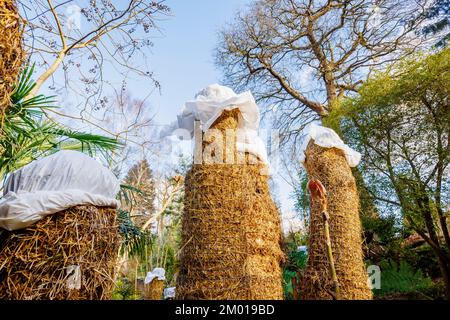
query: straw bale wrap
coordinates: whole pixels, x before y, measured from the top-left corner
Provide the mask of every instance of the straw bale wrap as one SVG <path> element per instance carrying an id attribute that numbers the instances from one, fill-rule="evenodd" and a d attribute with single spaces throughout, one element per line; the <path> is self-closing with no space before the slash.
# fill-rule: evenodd
<path id="1" fill-rule="evenodd" d="M 182 236 L 181 267 L 177 280 L 176 299 L 282 299 L 281 271 L 280 264 L 282 260 L 280 218 L 276 207 L 270 195 L 266 175 L 262 174 L 267 169 L 265 164 L 259 162 L 252 164 L 194 164 L 188 173 L 185 182 L 185 206 L 182 224 Z M 212 128 L 223 131 L 236 128 L 240 115 L 238 110 L 223 111 L 223 114 L 213 123 Z M 235 148 L 233 143 L 225 145 L 224 138 L 224 148 Z M 235 150 L 223 150 L 223 154 L 229 153 L 236 154 Z M 207 148 L 208 143 L 207 138 L 202 147 Z M 228 135 L 227 137 L 235 140 L 236 136 Z"/>
<path id="2" fill-rule="evenodd" d="M 110 299 L 112 291 L 115 265 L 119 246 L 119 237 L 116 216 L 117 201 L 114 197 L 118 190 L 119 182 L 112 172 L 93 159 L 81 153 L 72 151 L 60 151 L 52 155 L 35 161 L 10 174 L 5 187 L 5 194 L 0 200 L 0 299 L 73 299 L 77 300 L 90 299 Z"/>
<path id="3" fill-rule="evenodd" d="M 0 241 L 0 299 L 24 300 L 49 299 L 98 300 L 111 298 L 115 265 L 119 246 L 119 239 L 115 209 L 90 206 L 76 206 L 52 215 L 47 216 L 28 228 L 2 234 Z"/>
<path id="4" fill-rule="evenodd" d="M 22 35 L 23 31 L 22 22 L 17 9 L 15 0 L 2 0 L 0 3 L 0 65 L 0 120 L 10 102 L 10 95 L 17 80 L 20 69 L 23 62 L 25 54 L 22 43 Z"/>
<path id="5" fill-rule="evenodd" d="M 320 181 L 326 189 L 328 201 L 329 229 L 332 251 L 339 287 L 339 299 L 372 299 L 372 293 L 368 285 L 368 279 L 363 260 L 361 228 L 360 218 L 358 213 L 359 203 L 355 180 L 353 176 L 349 165 L 342 150 L 334 147 L 328 148 L 321 147 L 311 140 L 306 148 L 304 165 L 307 171 L 309 180 L 315 179 Z M 333 298 L 333 286 L 329 263 L 326 250 L 326 241 L 322 208 L 318 202 L 311 201 L 311 209 L 309 239 L 309 253 L 307 267 L 302 276 L 302 299 L 309 299 L 320 300 Z"/>

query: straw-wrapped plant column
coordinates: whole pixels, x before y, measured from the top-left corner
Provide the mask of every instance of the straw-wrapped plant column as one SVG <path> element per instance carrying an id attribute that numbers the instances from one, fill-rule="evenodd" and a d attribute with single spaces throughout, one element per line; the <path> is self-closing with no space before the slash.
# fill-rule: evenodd
<path id="1" fill-rule="evenodd" d="M 46 299 L 97 300 L 110 299 L 114 283 L 114 272 L 119 243 L 118 230 L 115 209 L 90 206 L 77 206 L 46 217 L 26 229 L 3 233 L 0 242 L 0 299 L 26 300 Z"/>
<path id="2" fill-rule="evenodd" d="M 149 284 L 145 285 L 144 299 L 147 300 L 162 300 L 164 288 L 164 282 L 163 280 L 159 280 L 155 278 Z"/>
<path id="3" fill-rule="evenodd" d="M 10 101 L 10 95 L 13 89 L 14 84 L 16 84 L 22 63 L 24 59 L 24 53 L 22 45 L 22 33 L 21 20 L 18 13 L 15 0 L 2 0 L 0 3 L 0 65 L 0 120 L 4 112 L 9 105 Z"/>
<path id="4" fill-rule="evenodd" d="M 310 219 L 308 264 L 302 276 L 302 299 L 372 299 L 372 293 L 368 285 L 368 279 L 363 260 L 361 228 L 361 224 L 358 212 L 359 203 L 355 180 L 343 152 L 336 148 L 324 148 L 317 145 L 311 139 L 305 152 L 306 156 L 305 165 L 311 187 L 311 214 Z M 313 189 L 318 185 L 324 189 L 319 188 Z"/>
<path id="5" fill-rule="evenodd" d="M 282 259 L 280 219 L 277 209 L 269 193 L 265 163 L 251 161 L 252 157 L 246 154 L 245 163 L 237 164 L 230 163 L 194 164 L 187 175 L 185 183 L 185 206 L 182 224 L 182 248 L 180 258 L 180 270 L 177 280 L 176 299 L 282 299 L 282 284 L 280 263 Z M 224 111 L 211 127 L 222 133 L 222 148 L 217 136 L 213 137 L 204 136 L 202 150 L 213 157 L 225 159 L 225 155 L 237 155 L 235 143 L 240 114 L 238 110 Z M 209 150 L 213 141 L 219 144 L 219 148 Z"/>

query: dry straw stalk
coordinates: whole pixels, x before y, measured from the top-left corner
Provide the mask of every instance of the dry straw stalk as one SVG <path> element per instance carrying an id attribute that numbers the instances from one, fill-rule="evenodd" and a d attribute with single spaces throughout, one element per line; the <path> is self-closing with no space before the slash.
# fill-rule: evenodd
<path id="1" fill-rule="evenodd" d="M 28 300 L 44 299 L 101 300 L 111 298 L 114 282 L 113 278 L 119 243 L 115 209 L 87 206 L 77 206 L 44 218 L 32 226 L 22 230 L 4 233 L 0 242 L 0 299 Z M 79 268 L 81 278 L 77 278 L 70 271 L 74 268 Z"/>
<path id="2" fill-rule="evenodd" d="M 18 13 L 15 0 L 2 0 L 0 3 L 0 84 L 0 121 L 4 113 L 10 102 L 10 95 L 17 81 L 24 58 L 24 52 L 22 44 L 22 36 L 23 30 L 22 25 L 22 21 Z"/>
<path id="3" fill-rule="evenodd" d="M 145 285 L 144 299 L 147 300 L 162 300 L 163 293 L 164 289 L 164 282 L 163 280 L 153 279 L 149 284 Z"/>

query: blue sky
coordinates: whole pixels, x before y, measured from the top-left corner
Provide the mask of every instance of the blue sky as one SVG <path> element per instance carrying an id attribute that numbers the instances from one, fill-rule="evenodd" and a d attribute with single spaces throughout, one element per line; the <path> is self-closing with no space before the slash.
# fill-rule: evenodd
<path id="1" fill-rule="evenodd" d="M 154 39 L 153 55 L 149 57 L 151 70 L 155 72 L 155 76 L 162 86 L 162 95 L 154 94 L 149 102 L 151 106 L 157 109 L 157 120 L 162 123 L 167 123 L 173 121 L 175 115 L 186 100 L 191 100 L 198 91 L 210 84 L 220 82 L 220 71 L 214 67 L 213 51 L 218 39 L 217 32 L 224 24 L 230 21 L 237 10 L 244 8 L 251 1 L 241 0 L 213 1 L 209 0 L 170 0 L 165 3 L 171 8 L 173 16 L 159 23 L 163 34 L 158 38 Z M 142 90 L 139 87 L 136 93 Z"/>

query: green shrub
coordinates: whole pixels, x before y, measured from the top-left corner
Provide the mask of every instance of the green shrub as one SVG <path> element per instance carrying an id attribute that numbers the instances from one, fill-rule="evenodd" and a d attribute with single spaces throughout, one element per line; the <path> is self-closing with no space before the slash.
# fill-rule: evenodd
<path id="1" fill-rule="evenodd" d="M 435 285 L 429 277 L 424 276 L 421 270 L 415 270 L 406 262 L 402 261 L 398 264 L 392 261 L 384 261 L 380 264 L 381 272 L 381 289 L 374 289 L 374 295 L 380 297 L 387 295 L 401 293 L 425 292 Z"/>
<path id="2" fill-rule="evenodd" d="M 283 272 L 283 290 L 284 296 L 286 300 L 293 300 L 293 291 L 292 278 L 297 277 L 297 272 L 292 271 L 284 269 Z"/>
<path id="3" fill-rule="evenodd" d="M 136 293 L 134 285 L 126 278 L 122 278 L 124 279 L 120 279 L 116 282 L 112 297 L 113 300 L 136 300 L 138 297 L 137 293 Z"/>
<path id="4" fill-rule="evenodd" d="M 298 276 L 298 272 L 302 270 L 306 267 L 307 259 L 307 254 L 301 251 L 297 251 L 297 246 L 290 248 L 287 255 L 287 261 L 283 271 L 283 288 L 285 299 L 292 300 L 294 296 L 292 281 L 293 278 L 296 278 L 297 282 L 299 281 Z"/>

